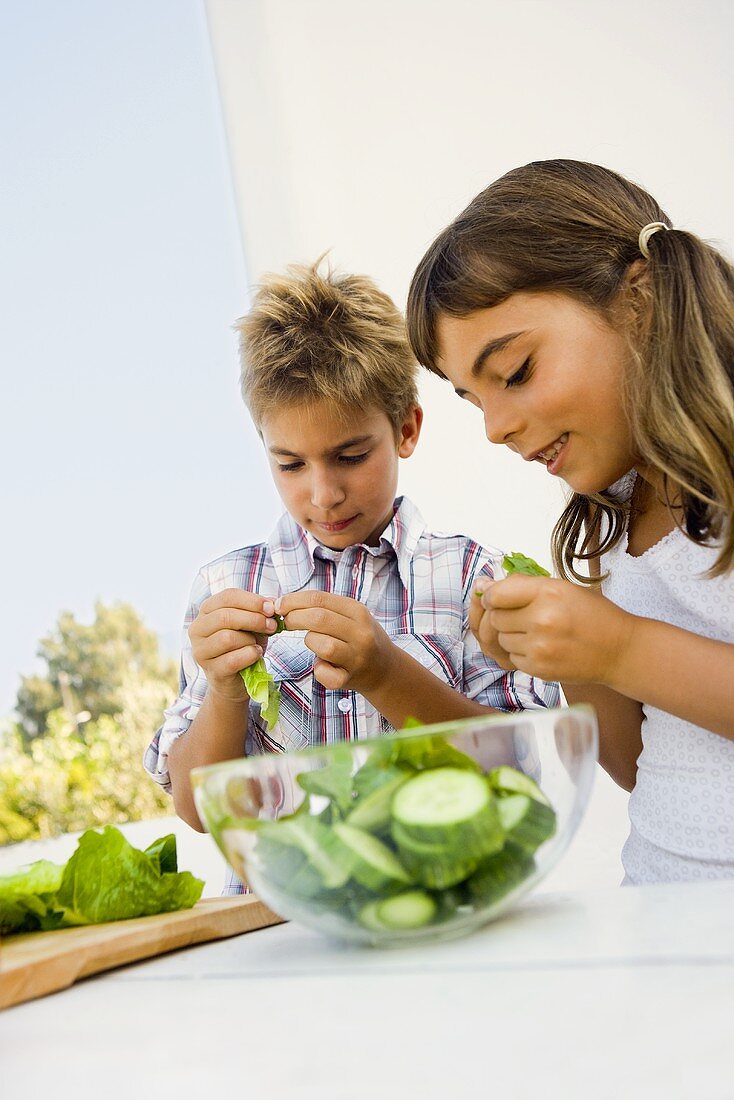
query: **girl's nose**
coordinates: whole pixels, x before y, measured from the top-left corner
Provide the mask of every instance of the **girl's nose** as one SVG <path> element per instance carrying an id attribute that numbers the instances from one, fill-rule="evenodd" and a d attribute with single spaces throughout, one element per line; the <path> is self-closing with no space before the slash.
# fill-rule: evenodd
<path id="1" fill-rule="evenodd" d="M 503 407 L 502 403 L 494 400 L 491 405 L 485 406 L 483 410 L 484 414 L 485 430 L 486 437 L 491 443 L 500 444 L 508 444 L 517 433 L 520 427 L 518 418 L 507 407 Z"/>

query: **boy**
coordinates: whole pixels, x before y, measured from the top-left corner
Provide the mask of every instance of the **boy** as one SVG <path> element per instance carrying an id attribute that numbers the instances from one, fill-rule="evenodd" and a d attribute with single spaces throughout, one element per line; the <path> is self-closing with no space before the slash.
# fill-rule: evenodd
<path id="1" fill-rule="evenodd" d="M 418 441 L 422 420 L 416 385 L 417 366 L 407 343 L 402 316 L 391 300 L 366 277 L 319 274 L 318 264 L 265 280 L 248 315 L 239 322 L 243 396 L 266 448 L 275 485 L 287 510 L 268 541 L 232 552 L 205 566 L 196 577 L 187 614 L 179 696 L 146 753 L 145 769 L 172 793 L 177 814 L 201 831 L 188 773 L 195 767 L 253 753 L 298 749 L 305 745 L 372 736 L 401 727 L 409 714 L 425 722 L 559 704 L 558 687 L 518 673 L 507 673 L 483 655 L 467 626 L 469 601 L 479 575 L 491 577 L 500 552 L 488 552 L 466 537 L 430 534 L 410 501 L 396 497 L 399 458 L 410 457 Z M 281 692 L 280 719 L 270 730 L 247 695 L 240 671 L 263 656 Z M 275 614 L 283 617 L 287 630 L 277 633 Z"/>

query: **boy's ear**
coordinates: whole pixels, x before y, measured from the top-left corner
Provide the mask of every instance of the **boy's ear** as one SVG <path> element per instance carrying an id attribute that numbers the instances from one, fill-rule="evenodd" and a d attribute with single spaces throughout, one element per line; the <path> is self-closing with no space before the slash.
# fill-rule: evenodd
<path id="1" fill-rule="evenodd" d="M 406 416 L 400 429 L 398 439 L 398 457 L 406 458 L 413 454 L 419 438 L 423 420 L 423 411 L 421 406 L 415 405 Z"/>

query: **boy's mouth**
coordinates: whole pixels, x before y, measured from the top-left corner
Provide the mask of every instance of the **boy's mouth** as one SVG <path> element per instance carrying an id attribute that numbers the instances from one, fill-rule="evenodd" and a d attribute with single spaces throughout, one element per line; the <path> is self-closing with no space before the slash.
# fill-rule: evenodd
<path id="1" fill-rule="evenodd" d="M 357 518 L 357 514 L 353 515 L 353 516 L 343 520 L 330 523 L 320 522 L 317 524 L 320 528 L 329 533 L 335 533 L 345 530 Z"/>

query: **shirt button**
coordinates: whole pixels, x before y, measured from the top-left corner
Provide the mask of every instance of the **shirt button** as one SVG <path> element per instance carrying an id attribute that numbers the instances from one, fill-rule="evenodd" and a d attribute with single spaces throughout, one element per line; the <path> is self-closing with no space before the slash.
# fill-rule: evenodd
<path id="1" fill-rule="evenodd" d="M 339 710 L 343 713 L 349 712 L 352 708 L 352 704 L 350 698 L 341 698 L 337 704 Z"/>

